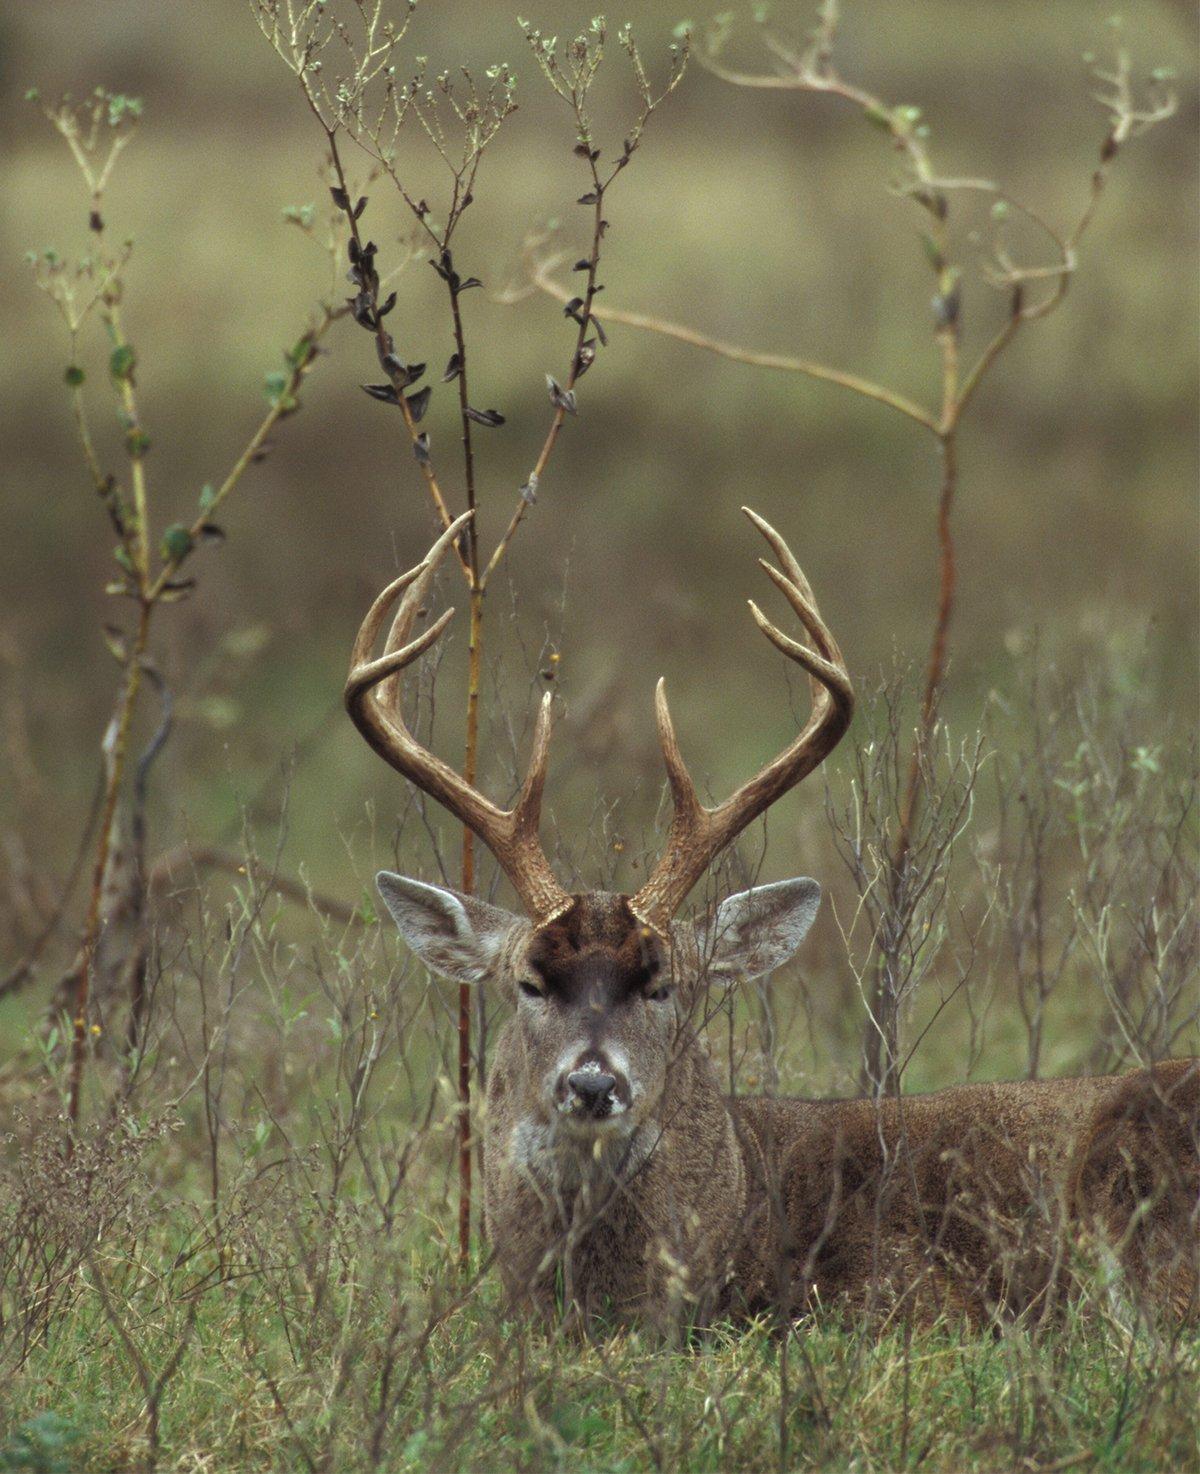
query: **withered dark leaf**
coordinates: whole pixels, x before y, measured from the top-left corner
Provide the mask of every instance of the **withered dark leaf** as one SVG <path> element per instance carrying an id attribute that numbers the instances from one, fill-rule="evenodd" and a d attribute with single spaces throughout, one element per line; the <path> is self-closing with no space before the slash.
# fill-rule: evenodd
<path id="1" fill-rule="evenodd" d="M 595 360 L 597 351 L 595 339 L 587 339 L 580 345 L 575 362 L 575 377 L 579 378 L 591 367 Z"/>
<path id="2" fill-rule="evenodd" d="M 368 203 L 368 198 L 362 195 L 357 202 L 353 211 L 353 219 L 356 221 L 361 217 Z"/>
<path id="3" fill-rule="evenodd" d="M 424 416 L 431 398 L 432 390 L 430 386 L 426 387 L 407 397 L 407 403 L 414 421 L 419 422 Z"/>
<path id="4" fill-rule="evenodd" d="M 395 306 L 397 301 L 397 293 L 393 291 L 389 295 L 386 300 L 378 309 L 378 317 L 381 319 L 389 314 Z"/>
<path id="5" fill-rule="evenodd" d="M 563 389 L 551 375 L 547 374 L 546 378 L 550 398 L 553 405 L 573 415 L 577 413 L 576 397 L 573 391 Z"/>
<path id="6" fill-rule="evenodd" d="M 333 201 L 337 207 L 344 211 L 348 211 L 350 207 L 350 203 L 348 194 L 346 190 L 338 186 L 332 186 L 330 191 Z"/>
<path id="7" fill-rule="evenodd" d="M 456 351 L 451 356 L 442 375 L 442 383 L 449 383 L 458 377 L 462 370 L 462 364 L 460 354 Z"/>
<path id="8" fill-rule="evenodd" d="M 426 465 L 430 464 L 430 441 L 428 432 L 422 432 L 415 439 L 413 443 L 414 455 L 419 464 Z"/>
<path id="9" fill-rule="evenodd" d="M 261 443 L 251 457 L 251 463 L 259 463 L 266 459 L 274 449 L 274 442 L 268 440 Z"/>
<path id="10" fill-rule="evenodd" d="M 593 315 L 591 318 L 591 323 L 597 334 L 601 346 L 607 346 L 609 340 L 606 332 L 600 320 Z"/>
<path id="11" fill-rule="evenodd" d="M 218 524 L 207 522 L 200 526 L 198 537 L 200 541 L 220 543 L 226 541 L 226 533 Z"/>
<path id="12" fill-rule="evenodd" d="M 957 325 L 960 316 L 961 302 L 961 284 L 955 283 L 948 292 L 935 294 L 931 304 L 936 326 L 940 329 L 952 328 Z"/>
<path id="13" fill-rule="evenodd" d="M 452 292 L 457 293 L 461 287 L 459 275 L 454 269 L 451 253 L 447 250 L 443 250 L 438 261 L 431 260 L 430 263 L 441 278 L 448 283 Z"/>
<path id="14" fill-rule="evenodd" d="M 598 202 L 599 194 L 595 191 L 589 191 L 578 198 L 577 203 L 584 205 L 592 205 Z"/>
<path id="15" fill-rule="evenodd" d="M 370 396 L 382 402 L 398 406 L 399 398 L 397 390 L 392 383 L 383 384 L 361 384 L 362 389 Z"/>
<path id="16" fill-rule="evenodd" d="M 457 289 L 460 293 L 474 287 L 482 287 L 484 283 L 478 278 L 472 276 L 460 282 Z"/>
<path id="17" fill-rule="evenodd" d="M 588 271 L 592 264 L 589 258 L 581 258 L 574 263 L 572 270 L 576 272 Z"/>
<path id="18" fill-rule="evenodd" d="M 480 411 L 468 406 L 465 410 L 466 416 L 477 423 L 489 427 L 496 427 L 505 424 L 505 416 L 494 409 Z"/>

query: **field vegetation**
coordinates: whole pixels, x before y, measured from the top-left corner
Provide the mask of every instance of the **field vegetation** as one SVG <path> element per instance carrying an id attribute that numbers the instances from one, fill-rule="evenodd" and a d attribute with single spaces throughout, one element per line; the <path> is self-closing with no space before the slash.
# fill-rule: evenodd
<path id="1" fill-rule="evenodd" d="M 744 614 L 757 576 L 737 508 L 747 501 L 788 535 L 846 652 L 860 706 L 844 746 L 703 882 L 696 909 L 759 877 L 818 876 L 827 898 L 799 960 L 773 977 L 712 1000 L 707 1040 L 729 1089 L 832 1096 L 1116 1070 L 1200 1051 L 1197 908 L 1195 471 L 1194 35 L 1175 6 L 1146 4 L 1114 24 L 1082 4 L 885 3 L 692 23 L 650 0 L 609 23 L 554 6 L 522 23 L 490 6 L 219 0 L 198 9 L 113 4 L 22 9 L 4 17 L 4 384 L 7 505 L 0 661 L 0 1470 L 1165 1470 L 1198 1466 L 1200 1343 L 1083 1242 L 1071 1246 L 1069 1307 L 984 1328 L 899 1315 L 863 1324 L 824 1306 L 794 1325 L 728 1323 L 665 1343 L 644 1327 L 605 1325 L 590 1339 L 520 1318 L 503 1301 L 479 1211 L 479 1101 L 503 1004 L 429 977 L 381 918 L 372 879 L 381 866 L 510 902 L 489 855 L 367 752 L 341 708 L 351 642 L 370 601 L 464 507 L 477 513 L 428 602 L 459 615 L 406 694 L 421 736 L 506 801 L 521 778 L 537 701 L 549 691 L 557 717 L 543 840 L 571 887 L 636 888 L 666 813 L 650 694 L 665 673 L 692 769 L 724 793 L 788 740 L 807 700 Z"/>

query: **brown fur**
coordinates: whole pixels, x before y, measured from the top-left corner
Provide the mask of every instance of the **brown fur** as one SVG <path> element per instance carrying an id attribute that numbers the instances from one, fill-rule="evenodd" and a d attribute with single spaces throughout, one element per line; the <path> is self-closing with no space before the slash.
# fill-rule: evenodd
<path id="1" fill-rule="evenodd" d="M 685 982 L 665 1031 L 642 996 L 667 963 L 662 948 L 631 927 L 623 898 L 594 895 L 532 942 L 527 928 L 515 935 L 506 960 L 517 975 L 535 975 L 550 997 L 510 1021 L 497 1042 L 486 1105 L 486 1226 L 510 1293 L 547 1311 L 567 1304 L 587 1315 L 608 1312 L 665 1323 L 783 1305 L 793 1314 L 816 1302 L 890 1311 L 911 1303 L 924 1315 L 948 1308 L 982 1321 L 996 1314 L 1042 1313 L 1062 1301 L 1080 1250 L 1103 1248 L 1163 1307 L 1185 1314 L 1196 1302 L 1200 1065 L 1182 1060 L 1119 1076 L 961 1086 L 928 1095 L 876 1102 L 724 1097 L 700 1041 L 687 1021 L 691 996 Z M 547 1088 L 552 1060 L 577 1037 L 582 1050 L 620 1052 L 644 1086 L 641 1109 L 624 1134 L 601 1138 L 562 1135 Z"/>
<path id="2" fill-rule="evenodd" d="M 913 1300 L 924 1313 L 957 1308 L 977 1318 L 1049 1309 L 1067 1289 L 1077 1252 L 1101 1247 L 1119 1258 L 1134 1285 L 1149 1290 L 1156 1303 L 1182 1314 L 1194 1303 L 1197 1283 L 1197 1118 L 1200 1111 L 1200 1066 L 1185 1060 L 1117 1076 L 968 1085 L 899 1100 L 823 1102 L 745 1099 L 730 1102 L 743 1128 L 744 1150 L 755 1159 L 753 1226 L 738 1258 L 738 1288 L 752 1309 L 780 1296 L 779 1264 L 787 1264 L 786 1291 L 796 1309 L 815 1298 L 860 1307 Z"/>

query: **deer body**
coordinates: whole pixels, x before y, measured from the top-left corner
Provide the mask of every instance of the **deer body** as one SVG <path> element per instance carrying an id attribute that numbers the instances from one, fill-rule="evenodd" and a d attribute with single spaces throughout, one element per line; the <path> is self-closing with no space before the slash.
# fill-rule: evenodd
<path id="1" fill-rule="evenodd" d="M 751 1310 L 784 1300 L 793 1312 L 814 1299 L 858 1310 L 914 1303 L 922 1314 L 958 1311 L 977 1321 L 1048 1306 L 1061 1298 L 1076 1251 L 1088 1245 L 1114 1253 L 1160 1308 L 1182 1314 L 1195 1309 L 1200 1196 L 1200 1066 L 1184 1059 L 1121 1075 L 960 1085 L 926 1095 L 841 1101 L 741 1099 L 730 1102 L 755 1155 L 745 1247 L 738 1258 L 737 1296 Z"/>
<path id="2" fill-rule="evenodd" d="M 709 928 L 676 927 L 671 952 L 637 925 L 626 898 L 596 893 L 574 898 L 570 910 L 543 930 L 464 896 L 386 874 L 380 888 L 405 938 L 434 970 L 491 983 L 516 1003 L 494 1051 L 484 1115 L 487 1225 L 503 1279 L 512 1297 L 552 1315 L 566 1306 L 584 1315 L 634 1316 L 664 1325 L 705 1322 L 726 1311 L 801 1310 L 818 1301 L 854 1310 L 916 1307 L 923 1316 L 949 1310 L 980 1320 L 1045 1308 L 1060 1298 L 1075 1251 L 1088 1240 L 1114 1254 L 1159 1304 L 1183 1312 L 1195 1298 L 1200 1198 L 1200 1064 L 1177 1060 L 1125 1075 L 961 1085 L 924 1096 L 840 1100 L 726 1096 L 694 1026 L 705 988 L 736 976 L 767 972 L 795 948 L 817 908 L 815 882 L 786 882 L 728 898 Z"/>
<path id="3" fill-rule="evenodd" d="M 699 1049 L 688 1049 L 676 1110 L 617 1150 L 595 1155 L 516 1114 L 509 1103 L 512 1082 L 502 1076 L 488 1091 L 487 1226 L 509 1294 L 553 1316 L 564 1302 L 583 1312 L 702 1324 L 728 1310 L 756 1313 L 784 1306 L 792 1315 L 819 1301 L 842 1310 L 892 1309 L 908 1300 L 925 1317 L 949 1310 L 979 1321 L 1023 1313 L 1058 1298 L 1067 1260 L 1081 1236 L 1098 1230 L 1167 1307 L 1185 1313 L 1195 1296 L 1196 1171 L 1190 1170 L 1199 1075 L 1185 1060 L 1119 1076 L 966 1085 L 898 1101 L 722 1098 L 712 1068 Z M 1160 1157 L 1154 1221 L 1135 1229 L 1127 1162 L 1103 1138 L 1102 1121 L 1150 1124 L 1142 1170 Z"/>
<path id="4" fill-rule="evenodd" d="M 501 1272 L 513 1297 L 542 1308 L 701 1323 L 730 1309 L 800 1311 L 813 1302 L 960 1311 L 982 1317 L 1052 1304 L 1079 1244 L 1096 1240 L 1158 1304 L 1180 1312 L 1196 1306 L 1200 1179 L 1200 1062 L 1176 1061 L 1124 1076 L 958 1087 L 925 1097 L 839 1101 L 724 1097 L 695 1026 L 709 991 L 768 974 L 794 954 L 816 914 L 820 889 L 812 879 L 788 880 L 731 896 L 696 925 L 672 918 L 717 852 L 822 761 L 848 727 L 854 700 L 842 656 L 788 547 L 768 523 L 748 512 L 784 570 L 762 565 L 793 608 L 815 649 L 787 637 L 750 604 L 756 623 L 778 649 L 809 672 L 813 714 L 794 742 L 721 805 L 703 807 L 681 757 L 660 682 L 656 713 L 675 811 L 663 854 L 636 895 L 568 894 L 556 881 L 537 837 L 550 729 L 550 697 L 543 701 L 527 776 L 514 808 L 501 811 L 415 740 L 399 709 L 398 674 L 438 638 L 449 612 L 414 639 L 413 626 L 434 569 L 467 518 L 449 525 L 426 560 L 379 595 L 356 639 L 345 702 L 358 728 L 380 754 L 487 842 L 528 913 L 521 918 L 472 897 L 384 872 L 379 889 L 406 942 L 430 969 L 458 982 L 497 988 L 514 1007 L 493 1054 L 485 1111 L 485 1215 Z M 385 617 L 402 593 L 383 655 L 370 657 Z"/>

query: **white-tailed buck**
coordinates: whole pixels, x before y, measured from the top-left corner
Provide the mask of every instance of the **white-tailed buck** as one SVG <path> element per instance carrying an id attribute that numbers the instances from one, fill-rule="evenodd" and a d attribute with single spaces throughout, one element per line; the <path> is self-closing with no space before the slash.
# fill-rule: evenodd
<path id="1" fill-rule="evenodd" d="M 812 647 L 776 629 L 751 602 L 753 619 L 774 645 L 809 674 L 813 714 L 791 745 L 721 805 L 703 807 L 681 757 L 660 681 L 656 714 L 675 810 L 663 854 L 637 894 L 566 893 L 553 876 L 537 834 L 550 734 L 550 696 L 542 700 L 526 781 L 511 811 L 494 805 L 415 739 L 400 712 L 400 674 L 439 638 L 453 610 L 413 638 L 414 623 L 438 564 L 467 519 L 448 527 L 423 562 L 382 591 L 355 641 L 345 703 L 360 732 L 386 761 L 476 833 L 494 854 L 527 912 L 522 917 L 449 890 L 383 872 L 378 887 L 406 942 L 430 969 L 456 981 L 497 988 L 514 1010 L 495 1047 L 485 1107 L 485 1218 L 505 1284 L 515 1297 L 544 1307 L 702 1321 L 730 1309 L 799 1311 L 812 1302 L 956 1309 L 977 1317 L 1047 1308 L 1062 1294 L 1079 1248 L 1093 1244 L 1164 1308 L 1185 1314 L 1196 1300 L 1199 1066 L 1182 1060 L 1119 1076 L 959 1086 L 928 1096 L 827 1101 L 723 1095 L 692 1021 L 703 988 L 766 974 L 792 956 L 813 921 L 821 894 L 815 880 L 794 879 L 733 895 L 695 926 L 673 916 L 717 853 L 826 757 L 849 727 L 854 699 L 844 661 L 794 557 L 774 528 L 746 509 L 780 565 L 761 564 L 798 616 Z M 382 654 L 372 652 L 396 599 L 401 600 Z"/>

